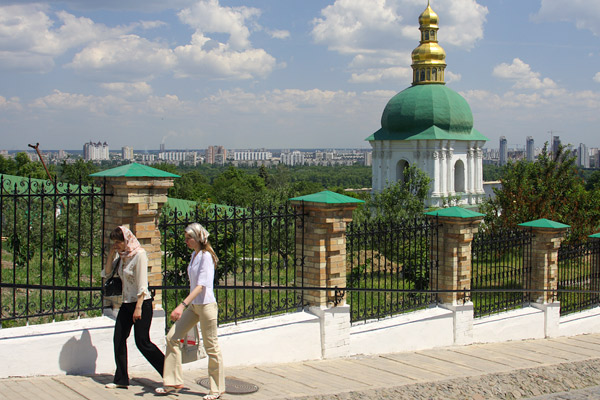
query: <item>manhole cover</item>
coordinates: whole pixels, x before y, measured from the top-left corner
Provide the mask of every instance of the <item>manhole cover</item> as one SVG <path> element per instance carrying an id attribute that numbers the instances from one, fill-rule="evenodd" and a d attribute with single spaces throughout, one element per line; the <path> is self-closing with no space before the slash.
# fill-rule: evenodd
<path id="1" fill-rule="evenodd" d="M 245 382 L 233 377 L 226 377 L 225 379 L 226 393 L 231 394 L 249 394 L 258 391 L 258 386 L 247 382 Z M 197 380 L 197 383 L 205 388 L 210 389 L 209 377 Z"/>

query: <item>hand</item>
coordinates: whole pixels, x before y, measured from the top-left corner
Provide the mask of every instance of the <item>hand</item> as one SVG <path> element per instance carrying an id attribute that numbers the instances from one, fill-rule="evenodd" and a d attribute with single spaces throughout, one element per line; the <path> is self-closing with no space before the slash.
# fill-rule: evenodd
<path id="1" fill-rule="evenodd" d="M 141 308 L 136 307 L 133 314 L 133 320 L 134 324 L 137 320 L 140 320 L 142 316 L 142 312 Z"/>
<path id="2" fill-rule="evenodd" d="M 179 304 L 172 312 L 170 317 L 171 321 L 175 322 L 176 321 L 180 319 L 184 309 L 184 306 L 181 304 Z"/>

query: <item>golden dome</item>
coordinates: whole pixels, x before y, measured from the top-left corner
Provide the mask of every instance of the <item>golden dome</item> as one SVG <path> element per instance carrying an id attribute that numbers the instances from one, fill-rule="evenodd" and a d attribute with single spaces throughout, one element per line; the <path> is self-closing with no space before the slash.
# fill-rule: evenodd
<path id="1" fill-rule="evenodd" d="M 420 64 L 429 61 L 436 64 L 444 63 L 446 56 L 445 50 L 436 42 L 426 42 L 428 43 L 423 43 L 413 50 L 412 54 L 412 58 L 413 64 Z"/>
<path id="2" fill-rule="evenodd" d="M 413 85 L 434 84 L 444 84 L 444 71 L 446 66 L 445 62 L 446 54 L 444 50 L 438 43 L 437 33 L 439 29 L 438 24 L 438 16 L 431 8 L 428 1 L 427 7 L 419 17 L 419 29 L 421 32 L 421 38 L 419 46 L 413 50 L 412 55 Z"/>
<path id="3" fill-rule="evenodd" d="M 425 26 L 433 28 L 437 28 L 438 26 L 438 16 L 432 9 L 428 3 L 427 7 L 423 13 L 419 16 L 419 23 L 421 26 Z"/>

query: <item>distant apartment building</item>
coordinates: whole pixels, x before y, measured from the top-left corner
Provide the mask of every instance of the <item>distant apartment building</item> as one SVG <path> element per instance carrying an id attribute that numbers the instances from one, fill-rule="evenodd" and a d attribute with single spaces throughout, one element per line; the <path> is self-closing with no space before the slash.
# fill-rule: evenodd
<path id="1" fill-rule="evenodd" d="M 110 159 L 109 154 L 109 145 L 105 142 L 103 143 L 99 142 L 95 143 L 91 141 L 84 144 L 83 149 L 84 156 L 84 160 L 89 161 L 95 161 L 108 160 Z"/>
<path id="2" fill-rule="evenodd" d="M 125 146 L 121 148 L 122 152 L 122 158 L 124 161 L 127 160 L 133 160 L 134 158 L 133 147 L 129 146 Z"/>
<path id="3" fill-rule="evenodd" d="M 172 164 L 182 164 L 195 166 L 197 165 L 198 157 L 197 152 L 193 151 L 170 151 L 166 152 L 160 152 L 158 155 L 158 160 L 164 162 Z"/>
<path id="4" fill-rule="evenodd" d="M 590 160 L 589 153 L 588 149 L 586 145 L 582 143 L 580 143 L 577 153 L 577 164 L 579 167 L 586 168 L 590 168 Z"/>
<path id="5" fill-rule="evenodd" d="M 526 160 L 532 162 L 535 160 L 535 153 L 534 140 L 532 136 L 527 136 L 526 141 Z"/>
<path id="6" fill-rule="evenodd" d="M 143 153 L 140 157 L 140 161 L 145 164 L 153 164 L 156 160 L 156 156 L 155 154 Z"/>
<path id="7" fill-rule="evenodd" d="M 499 165 L 505 165 L 507 164 L 508 156 L 508 145 L 507 140 L 505 136 L 501 136 L 499 142 L 500 147 L 499 152 Z"/>
<path id="8" fill-rule="evenodd" d="M 259 151 L 247 150 L 241 151 L 234 151 L 234 161 L 261 161 L 268 160 L 272 159 L 272 153 L 268 151 L 263 150 Z"/>
<path id="9" fill-rule="evenodd" d="M 557 153 L 559 148 L 561 145 L 561 141 L 559 136 L 553 136 L 552 139 L 552 153 L 555 154 Z"/>
<path id="10" fill-rule="evenodd" d="M 286 165 L 292 166 L 297 165 L 303 165 L 304 163 L 304 153 L 299 151 L 292 151 L 294 152 L 289 152 L 281 153 L 280 158 L 280 162 Z"/>
<path id="11" fill-rule="evenodd" d="M 206 151 L 205 158 L 205 162 L 209 164 L 216 164 L 223 165 L 227 158 L 227 153 L 226 149 L 222 146 L 209 146 Z"/>

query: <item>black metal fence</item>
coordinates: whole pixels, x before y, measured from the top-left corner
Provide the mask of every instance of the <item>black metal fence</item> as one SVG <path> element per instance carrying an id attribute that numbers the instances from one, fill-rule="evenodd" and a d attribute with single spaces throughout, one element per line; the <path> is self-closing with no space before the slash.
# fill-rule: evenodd
<path id="1" fill-rule="evenodd" d="M 474 317 L 479 317 L 522 307 L 529 302 L 529 292 L 531 281 L 531 251 L 532 235 L 530 231 L 522 229 L 514 230 L 500 230 L 492 232 L 480 231 L 474 236 L 472 244 L 472 259 L 471 298 L 474 304 Z"/>
<path id="2" fill-rule="evenodd" d="M 52 181 L 0 175 L 0 284 L 0 321 L 3 327 L 22 325 L 28 323 L 40 323 L 63 319 L 101 315 L 103 299 L 100 291 L 103 256 L 103 230 L 105 194 L 102 187 L 77 185 Z"/>
<path id="3" fill-rule="evenodd" d="M 347 269 L 347 301 L 350 306 L 351 322 L 373 320 L 405 312 L 424 308 L 436 301 L 434 292 L 437 288 L 437 282 L 431 281 L 432 271 L 438 267 L 438 255 L 434 253 L 432 244 L 437 238 L 438 222 L 429 218 L 402 222 L 380 220 L 359 224 L 350 223 L 347 228 L 346 235 Z"/>
<path id="4" fill-rule="evenodd" d="M 560 313 L 563 315 L 584 310 L 596 306 L 600 305 L 600 242 L 596 240 L 583 243 L 570 245 L 561 245 L 558 254 L 558 300 L 560 303 Z"/>
<path id="5" fill-rule="evenodd" d="M 162 235 L 163 261 L 163 285 L 153 289 L 162 289 L 163 307 L 169 313 L 189 292 L 187 269 L 191 253 L 184 243 L 184 229 L 190 223 L 199 222 L 210 232 L 209 239 L 220 260 L 215 273 L 215 293 L 219 307 L 219 324 L 299 310 L 304 304 L 302 292 L 296 284 L 296 276 L 301 276 L 303 269 L 303 246 L 296 246 L 296 234 L 303 235 L 304 213 L 287 205 L 260 210 L 216 205 L 198 205 L 193 211 L 184 213 L 173 210 L 164 210 L 159 227 Z"/>

